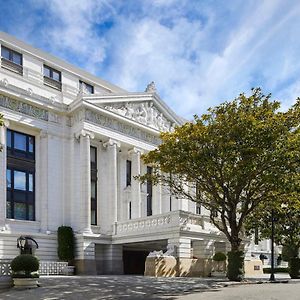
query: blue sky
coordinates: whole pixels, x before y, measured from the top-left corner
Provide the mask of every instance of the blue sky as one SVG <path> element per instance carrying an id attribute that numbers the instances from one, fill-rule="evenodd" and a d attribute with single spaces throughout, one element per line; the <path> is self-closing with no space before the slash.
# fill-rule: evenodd
<path id="1" fill-rule="evenodd" d="M 143 91 L 149 82 L 154 81 L 161 98 L 178 114 L 189 119 L 195 114 L 202 114 L 211 106 L 232 99 L 242 92 L 249 92 L 251 88 L 259 86 L 263 88 L 264 93 L 272 93 L 274 98 L 281 101 L 284 109 L 292 105 L 300 94 L 300 2 L 296 0 L 214 0 L 52 0 L 0 0 L 1 17 L 0 22 L 0 29 L 84 69 L 129 91 Z"/>

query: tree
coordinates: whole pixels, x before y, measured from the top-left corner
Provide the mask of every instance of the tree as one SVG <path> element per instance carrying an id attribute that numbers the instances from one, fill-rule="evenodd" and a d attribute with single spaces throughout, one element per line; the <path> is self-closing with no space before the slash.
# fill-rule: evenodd
<path id="1" fill-rule="evenodd" d="M 176 128 L 174 132 L 161 134 L 162 143 L 158 148 L 143 156 L 144 163 L 154 166 L 154 173 L 139 177 L 143 181 L 151 179 L 154 184 L 159 183 L 169 186 L 173 194 L 201 203 L 205 207 L 210 211 L 210 220 L 220 231 L 224 233 L 231 245 L 231 253 L 228 267 L 231 268 L 236 257 L 243 257 L 240 252 L 242 239 L 243 225 L 246 219 L 256 208 L 262 202 L 271 201 L 274 188 L 284 172 L 288 171 L 289 163 L 288 156 L 285 147 L 293 129 L 298 125 L 299 119 L 294 116 L 298 110 L 298 103 L 287 112 L 279 112 L 280 102 L 270 100 L 271 95 L 264 96 L 259 88 L 253 90 L 249 97 L 242 93 L 234 100 L 209 109 L 207 114 L 194 118 L 194 122 L 188 122 L 180 127 Z M 229 274 L 231 280 L 241 280 L 241 275 L 239 269 Z"/>

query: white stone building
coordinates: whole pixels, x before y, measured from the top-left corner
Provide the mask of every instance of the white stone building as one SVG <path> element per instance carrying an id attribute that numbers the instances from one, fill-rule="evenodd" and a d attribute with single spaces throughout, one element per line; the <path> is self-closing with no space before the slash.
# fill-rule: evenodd
<path id="1" fill-rule="evenodd" d="M 182 124 L 182 120 L 160 99 L 153 84 L 149 84 L 145 92 L 130 93 L 46 53 L 36 49 L 2 32 L 0 36 L 1 55 L 0 70 L 0 113 L 4 115 L 5 125 L 1 127 L 1 142 L 3 150 L 0 154 L 0 259 L 11 259 L 19 253 L 15 242 L 20 235 L 32 236 L 39 244 L 36 254 L 43 261 L 57 261 L 57 250 L 56 231 L 60 225 L 72 226 L 76 236 L 76 262 L 78 274 L 106 274 L 143 273 L 145 257 L 151 250 L 166 250 L 168 245 L 176 246 L 177 256 L 183 258 L 197 257 L 208 258 L 216 251 L 226 251 L 226 239 L 210 224 L 207 211 L 191 201 L 173 198 L 165 188 L 148 184 L 141 185 L 133 176 L 152 170 L 141 161 L 141 154 L 155 148 L 159 143 L 159 131 L 170 131 L 176 125 Z"/>

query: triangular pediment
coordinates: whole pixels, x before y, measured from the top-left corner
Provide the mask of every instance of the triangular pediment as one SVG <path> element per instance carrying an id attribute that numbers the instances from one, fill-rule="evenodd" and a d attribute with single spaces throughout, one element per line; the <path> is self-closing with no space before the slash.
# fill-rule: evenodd
<path id="1" fill-rule="evenodd" d="M 107 96 L 100 96 L 94 95 L 89 97 L 85 97 L 84 100 L 99 107 L 117 115 L 130 120 L 159 131 L 173 131 L 176 125 L 180 125 L 184 122 L 173 112 L 159 98 L 152 94 L 146 93 L 142 94 L 113 95 Z"/>

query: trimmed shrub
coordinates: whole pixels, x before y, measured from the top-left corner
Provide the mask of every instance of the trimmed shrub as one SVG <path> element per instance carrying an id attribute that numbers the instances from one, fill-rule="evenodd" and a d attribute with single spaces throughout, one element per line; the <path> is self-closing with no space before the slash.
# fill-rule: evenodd
<path id="1" fill-rule="evenodd" d="M 289 273 L 289 268 L 280 268 L 276 267 L 278 268 L 274 268 L 274 273 Z M 272 273 L 271 272 L 271 268 L 267 267 L 269 268 L 263 268 L 263 273 L 268 274 Z"/>
<path id="2" fill-rule="evenodd" d="M 289 262 L 289 274 L 292 279 L 295 279 L 300 278 L 300 258 L 291 258 Z"/>
<path id="3" fill-rule="evenodd" d="M 57 233 L 58 245 L 58 256 L 60 260 L 71 262 L 74 258 L 74 235 L 73 230 L 71 227 L 67 226 L 60 226 L 58 229 Z"/>
<path id="4" fill-rule="evenodd" d="M 226 255 L 224 253 L 220 252 L 216 252 L 213 257 L 213 260 L 218 262 L 221 261 L 225 261 L 226 259 Z"/>
<path id="5" fill-rule="evenodd" d="M 228 279 L 232 281 L 239 281 L 243 280 L 244 276 L 244 252 L 242 251 L 231 251 L 226 255 L 228 255 L 228 259 L 227 274 Z"/>
<path id="6" fill-rule="evenodd" d="M 32 272 L 37 272 L 39 269 L 39 260 L 34 256 L 30 254 L 21 254 L 13 259 L 11 263 L 11 268 L 13 272 L 13 277 L 30 277 L 28 278 L 34 277 L 38 277 L 38 273 L 32 274 Z"/>

